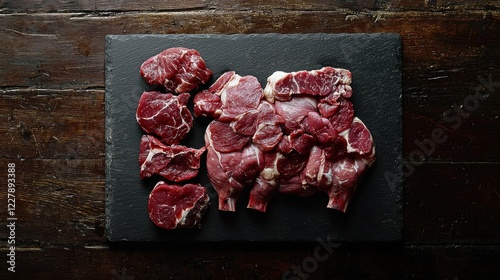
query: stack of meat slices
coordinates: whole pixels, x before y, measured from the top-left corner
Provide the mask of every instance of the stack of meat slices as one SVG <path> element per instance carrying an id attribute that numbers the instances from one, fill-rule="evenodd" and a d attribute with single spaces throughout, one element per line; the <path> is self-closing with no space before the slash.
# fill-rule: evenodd
<path id="1" fill-rule="evenodd" d="M 349 100 L 352 94 L 350 70 L 327 67 L 317 70 L 288 73 L 277 71 L 268 78 L 266 88 L 262 89 L 257 79 L 252 76 L 240 76 L 234 72 L 226 72 L 207 90 L 198 93 L 195 97 L 195 115 L 215 118 L 206 129 L 205 138 L 207 153 L 207 170 L 209 179 L 219 196 L 219 209 L 225 211 L 235 211 L 237 200 L 245 187 L 251 188 L 249 201 L 247 207 L 265 212 L 269 201 L 275 192 L 305 196 L 309 196 L 319 191 L 327 193 L 329 197 L 328 208 L 332 208 L 345 212 L 362 174 L 375 161 L 375 148 L 371 134 L 361 120 L 354 116 L 353 103 Z"/>
<path id="2" fill-rule="evenodd" d="M 142 138 L 140 144 L 139 162 L 140 166 L 140 178 L 146 178 L 158 174 L 168 181 L 159 181 L 152 191 L 149 197 L 148 208 L 151 220 L 158 226 L 166 229 L 183 228 L 191 228 L 199 225 L 203 212 L 208 206 L 209 198 L 204 187 L 198 184 L 180 184 L 197 176 L 200 165 L 200 159 L 206 148 L 196 149 L 180 145 L 181 141 L 193 126 L 193 117 L 187 107 L 190 96 L 188 92 L 196 89 L 200 84 L 204 84 L 208 81 L 212 74 L 205 64 L 199 53 L 195 50 L 178 47 L 168 49 L 150 58 L 143 63 L 140 69 L 140 73 L 149 84 L 164 86 L 166 93 L 155 91 L 143 92 L 136 113 L 137 122 L 146 134 Z"/>

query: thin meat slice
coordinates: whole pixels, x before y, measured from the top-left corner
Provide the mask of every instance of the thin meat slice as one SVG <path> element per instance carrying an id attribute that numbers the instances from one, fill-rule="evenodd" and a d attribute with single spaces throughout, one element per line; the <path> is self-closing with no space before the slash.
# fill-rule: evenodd
<path id="1" fill-rule="evenodd" d="M 262 100 L 258 108 L 258 113 L 255 124 L 256 128 L 255 132 L 252 138 L 253 143 L 259 147 L 262 151 L 266 152 L 270 151 L 276 147 L 276 146 L 281 140 L 283 136 L 283 132 L 281 126 L 285 121 L 283 117 L 276 113 L 275 107 L 270 103 L 264 100 Z"/>
<path id="2" fill-rule="evenodd" d="M 205 147 L 198 149 L 191 148 L 180 145 L 166 145 L 162 143 L 154 137 L 149 135 L 144 135 L 141 139 L 139 156 L 140 172 L 140 178 L 143 179 L 157 174 L 170 181 L 177 182 L 188 180 L 197 176 L 200 166 L 201 157 L 205 150 Z"/>
<path id="3" fill-rule="evenodd" d="M 291 133 L 288 137 L 292 148 L 300 154 L 305 155 L 306 155 L 310 152 L 311 148 L 315 145 L 317 141 L 316 140 L 313 136 L 305 132 L 301 129 L 300 129 Z"/>
<path id="4" fill-rule="evenodd" d="M 209 197 L 204 187 L 198 184 L 187 184 L 183 186 L 170 184 L 160 181 L 156 185 L 149 196 L 148 209 L 150 218 L 156 226 L 166 229 L 187 228 L 199 227 L 204 212 L 209 204 Z"/>
<path id="5" fill-rule="evenodd" d="M 253 136 L 252 140 L 262 151 L 266 152 L 270 151 L 280 142 L 283 135 L 282 131 L 279 125 L 275 124 L 267 124 L 261 123 L 257 128 L 257 130 Z"/>
<path id="6" fill-rule="evenodd" d="M 211 70 L 207 68 L 204 61 L 196 50 L 179 47 L 167 49 L 156 55 L 146 60 L 140 67 L 140 73 L 147 82 L 152 85 L 163 85 L 168 92 L 182 93 L 189 92 L 195 89 L 201 84 L 205 84 L 210 78 L 212 74 Z"/>
<path id="7" fill-rule="evenodd" d="M 352 93 L 351 83 L 352 75 L 350 71 L 344 69 L 328 67 L 324 67 L 318 70 L 306 71 L 306 70 L 288 73 L 280 71 L 274 72 L 267 80 L 267 84 L 264 90 L 265 98 L 270 102 L 277 100 L 286 101 L 292 99 L 293 95 L 304 94 L 304 95 L 321 96 L 334 95 L 350 97 Z"/>
<path id="8" fill-rule="evenodd" d="M 146 133 L 155 135 L 159 137 L 164 144 L 179 144 L 182 139 L 190 130 L 193 125 L 193 118 L 190 112 L 186 106 L 190 97 L 189 93 L 184 93 L 177 96 L 167 93 L 167 94 L 156 91 L 151 91 L 142 93 L 136 113 L 136 118 L 139 125 Z"/>
<path id="9" fill-rule="evenodd" d="M 241 135 L 253 136 L 257 130 L 258 121 L 260 112 L 258 111 L 260 110 L 251 110 L 246 112 L 245 112 L 236 116 L 234 120 L 230 123 L 230 125 L 236 133 L 243 134 Z"/>

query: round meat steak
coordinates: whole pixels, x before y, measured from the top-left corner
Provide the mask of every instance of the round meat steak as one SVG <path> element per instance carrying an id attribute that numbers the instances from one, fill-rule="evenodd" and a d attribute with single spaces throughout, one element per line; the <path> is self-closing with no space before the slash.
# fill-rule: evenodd
<path id="1" fill-rule="evenodd" d="M 204 187 L 198 184 L 187 184 L 183 186 L 169 184 L 161 181 L 156 184 L 149 197 L 148 207 L 149 215 L 154 224 L 164 229 L 187 228 L 199 227 L 204 212 L 208 206 L 209 202 L 209 197 Z"/>
<path id="2" fill-rule="evenodd" d="M 193 125 L 193 118 L 187 106 L 190 96 L 187 92 L 176 96 L 169 93 L 163 93 L 156 91 L 150 91 L 142 93 L 136 113 L 136 118 L 139 125 L 146 133 L 155 135 L 160 137 L 162 142 L 166 144 L 179 144 L 182 139 L 190 130 Z"/>
<path id="3" fill-rule="evenodd" d="M 140 67 L 140 73 L 147 83 L 154 85 L 159 85 L 164 86 L 167 92 L 183 93 L 192 91 L 197 88 L 200 84 L 204 84 L 209 80 L 212 75 L 212 71 L 207 68 L 204 61 L 196 50 L 179 47 L 167 49 L 156 55 L 146 60 Z"/>

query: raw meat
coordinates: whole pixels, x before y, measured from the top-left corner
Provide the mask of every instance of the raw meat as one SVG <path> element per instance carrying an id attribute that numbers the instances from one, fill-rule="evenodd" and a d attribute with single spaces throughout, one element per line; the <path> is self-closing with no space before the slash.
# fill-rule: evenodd
<path id="1" fill-rule="evenodd" d="M 151 91 L 142 93 L 136 113 L 136 119 L 140 126 L 146 133 L 155 135 L 159 137 L 164 144 L 179 144 L 182 139 L 190 130 L 193 125 L 193 118 L 190 112 L 186 106 L 190 97 L 189 93 L 183 93 L 177 96 L 167 93 L 163 93 L 156 91 Z"/>
<path id="2" fill-rule="evenodd" d="M 309 112 L 315 112 L 317 107 L 317 103 L 318 103 L 316 99 L 308 96 L 297 96 L 292 99 L 286 102 L 278 101 L 274 102 L 277 113 L 284 118 L 285 122 L 285 132 L 290 133 L 297 129 L 300 129 L 300 124 Z"/>
<path id="3" fill-rule="evenodd" d="M 268 82 L 264 92 L 266 99 L 270 102 L 274 102 L 274 100 L 288 101 L 295 95 L 327 96 L 328 95 L 350 97 L 352 93 L 352 89 L 350 86 L 352 75 L 350 71 L 344 69 L 328 67 L 323 67 L 322 69 L 309 71 L 304 70 L 302 71 L 287 73 L 280 71 L 274 72 L 267 80 Z"/>
<path id="4" fill-rule="evenodd" d="M 199 227 L 202 216 L 209 203 L 209 197 L 204 187 L 198 184 L 187 184 L 183 186 L 170 184 L 160 181 L 156 185 L 149 196 L 148 207 L 149 215 L 154 224 L 164 229 L 187 228 Z"/>
<path id="5" fill-rule="evenodd" d="M 201 84 L 205 84 L 210 78 L 212 74 L 212 70 L 208 70 L 204 61 L 196 50 L 179 47 L 167 49 L 156 55 L 146 60 L 140 67 L 140 73 L 147 82 L 152 85 L 159 85 L 164 86 L 167 92 L 183 93 L 191 91 L 195 89 Z"/>
<path id="6" fill-rule="evenodd" d="M 195 149 L 180 145 L 173 145 L 167 146 L 154 137 L 149 135 L 144 135 L 141 139 L 139 156 L 140 172 L 141 179 L 157 174 L 170 181 L 177 182 L 188 180 L 197 176 L 200 166 L 201 157 L 206 148 Z"/>
<path id="7" fill-rule="evenodd" d="M 258 149 L 255 145 L 249 144 L 241 148 L 228 150 L 224 149 L 221 152 L 219 142 L 215 141 L 211 136 L 218 133 L 211 133 L 214 123 L 223 124 L 214 120 L 206 130 L 205 139 L 207 150 L 207 160 L 206 164 L 208 177 L 212 185 L 218 193 L 219 201 L 219 210 L 228 211 L 235 211 L 236 207 L 236 203 L 245 185 L 247 185 L 251 183 L 263 167 L 264 163 L 263 152 Z"/>
<path id="8" fill-rule="evenodd" d="M 256 79 L 250 76 L 242 77 L 233 72 L 227 72 L 218 79 L 215 84 L 195 97 L 195 114 L 207 116 L 215 118 L 205 131 L 205 141 L 208 152 L 207 157 L 207 170 L 209 178 L 219 197 L 219 210 L 235 211 L 237 200 L 245 187 L 251 188 L 247 207 L 260 211 L 265 212 L 272 197 L 276 192 L 307 197 L 319 192 L 327 193 L 329 197 L 328 208 L 333 208 L 345 212 L 349 202 L 363 173 L 375 161 L 375 149 L 372 136 L 363 122 L 354 116 L 354 107 L 349 99 L 352 95 L 351 82 L 351 74 L 348 70 L 325 67 L 318 70 L 293 72 L 289 73 L 277 72 L 269 77 L 266 88 L 262 91 Z"/>
<path id="9" fill-rule="evenodd" d="M 335 101 L 335 105 L 337 109 L 329 118 L 330 122 L 336 131 L 340 132 L 350 127 L 351 124 L 354 117 L 354 110 L 352 102 L 344 98 L 340 98 Z"/>
<path id="10" fill-rule="evenodd" d="M 217 121 L 212 121 L 209 125 L 206 130 L 206 144 L 208 138 L 210 142 L 212 142 L 211 146 L 216 150 L 220 152 L 228 152 L 241 151 L 251 139 L 249 136 L 244 135 L 234 132 L 230 124 Z"/>
<path id="11" fill-rule="evenodd" d="M 281 153 L 266 153 L 264 157 L 264 168 L 260 172 L 257 177 L 250 192 L 250 196 L 249 201 L 247 207 L 253 209 L 266 213 L 267 205 L 272 196 L 279 185 L 279 172 L 277 167 L 278 161 L 282 155 Z"/>
<path id="12" fill-rule="evenodd" d="M 263 96 L 263 91 L 259 82 L 254 76 L 245 76 L 243 77 L 231 71 L 224 74 L 207 90 L 200 95 L 195 97 L 195 116 L 205 115 L 213 117 L 222 122 L 231 122 L 239 115 L 251 110 L 257 109 Z"/>

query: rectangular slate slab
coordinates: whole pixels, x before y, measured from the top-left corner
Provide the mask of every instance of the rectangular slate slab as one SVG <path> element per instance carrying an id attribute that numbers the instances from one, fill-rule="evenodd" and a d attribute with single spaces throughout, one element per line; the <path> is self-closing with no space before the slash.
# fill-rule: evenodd
<path id="1" fill-rule="evenodd" d="M 106 234 L 110 241 L 311 241 L 319 237 L 331 236 L 338 241 L 393 241 L 401 239 L 402 221 L 402 182 L 401 79 L 401 41 L 399 34 L 256 34 L 252 35 L 110 35 L 106 37 L 106 199 Z M 140 138 L 143 134 L 135 119 L 135 112 L 142 92 L 153 88 L 145 83 L 139 73 L 140 65 L 148 58 L 167 48 L 178 46 L 193 48 L 199 51 L 208 66 L 214 74 L 210 84 L 226 71 L 232 70 L 241 75 L 254 75 L 265 86 L 267 77 L 277 70 L 286 71 L 311 70 L 329 66 L 349 69 L 353 75 L 353 98 L 355 113 L 368 127 L 374 138 L 377 154 L 377 161 L 364 178 L 355 197 L 351 202 L 346 214 L 326 208 L 328 197 L 323 193 L 309 198 L 275 195 L 269 205 L 266 214 L 245 208 L 248 200 L 248 191 L 241 197 L 235 213 L 217 211 L 217 195 L 207 179 L 206 170 L 202 168 L 196 180 L 207 188 L 212 203 L 204 216 L 201 229 L 167 231 L 157 227 L 150 221 L 147 210 L 148 196 L 157 180 L 140 180 L 138 158 Z M 183 144 L 198 148 L 204 145 L 203 133 L 210 120 L 206 118 L 198 118 Z"/>

